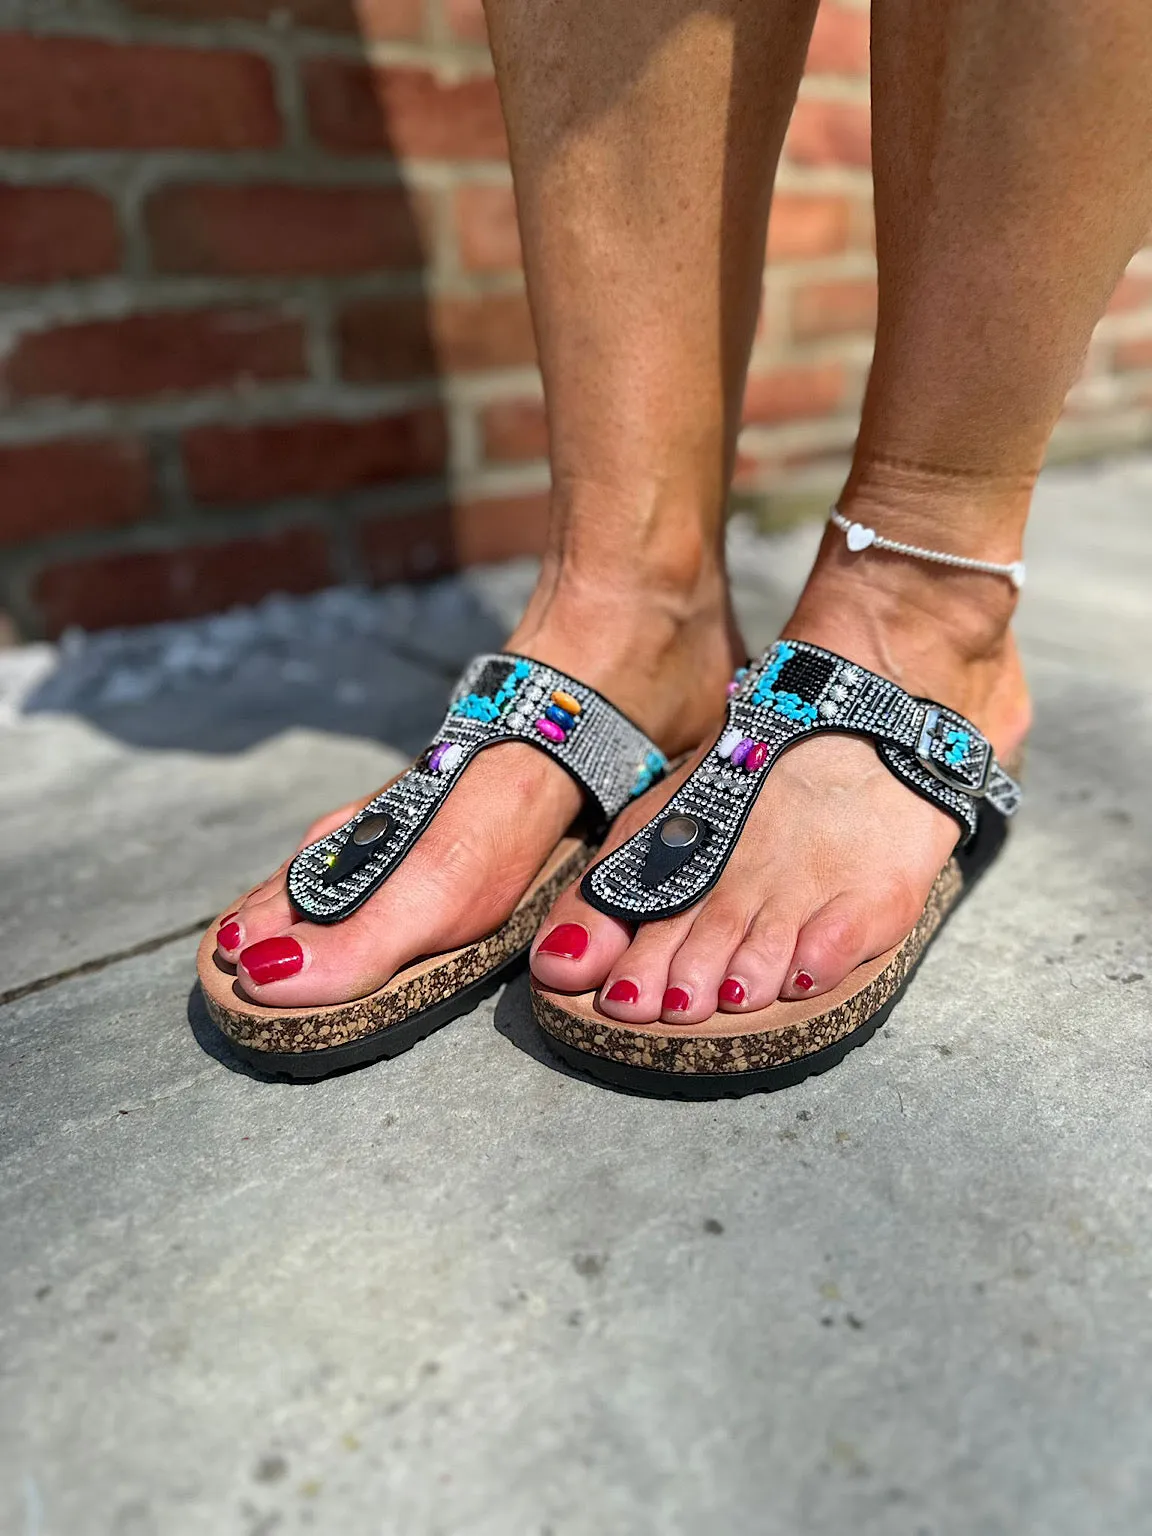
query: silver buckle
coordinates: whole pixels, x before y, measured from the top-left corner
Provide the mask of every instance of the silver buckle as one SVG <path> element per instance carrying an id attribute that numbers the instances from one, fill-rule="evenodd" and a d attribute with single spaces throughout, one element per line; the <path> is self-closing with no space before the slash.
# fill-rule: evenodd
<path id="1" fill-rule="evenodd" d="M 936 732 L 942 717 L 941 708 L 926 704 L 915 756 L 925 769 L 944 784 L 975 799 L 984 798 L 987 792 L 993 756 L 990 745 L 984 740 L 984 760 L 980 780 L 975 786 L 936 761 L 931 757 L 931 749 L 936 739 Z"/>

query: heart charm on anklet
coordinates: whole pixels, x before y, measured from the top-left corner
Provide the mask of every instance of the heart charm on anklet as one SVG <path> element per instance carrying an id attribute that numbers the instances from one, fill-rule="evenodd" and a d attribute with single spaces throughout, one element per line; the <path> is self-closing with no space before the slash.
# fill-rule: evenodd
<path id="1" fill-rule="evenodd" d="M 875 530 L 858 522 L 853 522 L 846 531 L 846 541 L 848 549 L 853 552 L 860 552 L 871 546 L 876 538 Z"/>

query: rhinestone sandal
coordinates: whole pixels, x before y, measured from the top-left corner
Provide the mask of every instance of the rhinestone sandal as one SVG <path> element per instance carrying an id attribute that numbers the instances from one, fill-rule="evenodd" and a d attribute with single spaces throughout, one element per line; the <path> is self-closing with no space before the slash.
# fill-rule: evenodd
<path id="1" fill-rule="evenodd" d="M 585 873 L 580 890 L 592 907 L 634 924 L 673 916 L 698 903 L 717 882 L 769 772 L 784 751 L 814 732 L 835 730 L 873 739 L 881 761 L 913 790 L 954 816 L 962 832 L 957 848 L 935 881 L 921 918 L 903 942 L 859 967 L 834 990 L 812 1000 L 777 1001 L 754 1013 L 716 1013 L 703 1023 L 626 1025 L 606 1016 L 597 1007 L 596 994 L 568 995 L 533 982 L 533 1013 L 555 1051 L 570 1064 L 616 1086 L 663 1096 L 710 1098 L 788 1086 L 838 1063 L 849 1050 L 865 1042 L 887 1018 L 943 923 L 1000 851 L 1021 797 L 1020 787 L 998 762 L 988 741 L 972 723 L 948 708 L 912 696 L 873 672 L 809 643 L 781 639 L 738 679 L 730 699 L 726 727 L 711 751 L 649 824 Z"/>
<path id="2" fill-rule="evenodd" d="M 509 919 L 490 935 L 454 951 L 417 960 L 368 997 L 330 1006 L 274 1008 L 252 1002 L 238 989 L 234 969 L 217 958 L 214 923 L 200 943 L 197 968 L 208 1011 L 236 1055 L 270 1073 L 309 1078 L 396 1054 L 474 1006 L 523 962 L 534 935 L 556 898 L 587 867 L 609 823 L 627 802 L 666 774 L 667 759 L 647 736 L 595 690 L 539 661 L 503 653 L 476 657 L 458 683 L 438 737 L 412 767 L 387 786 L 342 827 L 302 849 L 289 864 L 288 895 L 301 918 L 319 924 L 338 923 L 353 913 L 390 877 L 432 821 L 469 762 L 480 751 L 508 741 L 526 742 L 548 753 L 576 780 L 588 797 L 586 828 L 565 837 L 547 860 Z"/>

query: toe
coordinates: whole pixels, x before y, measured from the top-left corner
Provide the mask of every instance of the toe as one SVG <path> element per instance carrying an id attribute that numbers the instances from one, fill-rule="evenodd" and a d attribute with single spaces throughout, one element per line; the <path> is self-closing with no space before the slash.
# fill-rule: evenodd
<path id="1" fill-rule="evenodd" d="M 670 960 L 667 984 L 662 1002 L 662 1016 L 665 1022 L 677 1024 L 701 1023 L 717 1012 L 719 987 L 729 971 L 731 958 L 745 937 L 752 915 L 746 908 L 719 897 L 709 900 L 699 909 L 690 929 Z"/>
<path id="2" fill-rule="evenodd" d="M 534 945 L 531 960 L 532 973 L 543 985 L 561 991 L 577 993 L 594 990 L 629 946 L 631 933 L 627 924 L 597 911 L 582 900 L 577 883 L 564 893 L 555 904 Z"/>
<path id="3" fill-rule="evenodd" d="M 294 922 L 295 917 L 282 876 L 279 882 L 271 881 L 263 888 L 267 894 L 250 898 L 226 921 L 221 924 L 216 937 L 218 954 L 228 963 L 235 964 L 240 953 L 251 945 L 282 932 Z"/>
<path id="4" fill-rule="evenodd" d="M 402 926 L 388 934 L 375 922 L 363 916 L 365 909 L 343 922 L 330 927 L 301 922 L 284 926 L 255 940 L 244 948 L 237 958 L 237 975 L 244 992 L 256 1002 L 272 1007 L 327 1006 L 368 995 L 386 982 L 411 951 L 411 941 Z"/>
<path id="5" fill-rule="evenodd" d="M 718 1005 L 722 1012 L 751 1012 L 767 1007 L 779 997 L 789 973 L 789 965 L 796 947 L 799 920 L 790 910 L 769 905 L 757 915 L 746 935 L 729 960 L 718 988 Z"/>
<path id="6" fill-rule="evenodd" d="M 534 945 L 531 957 L 532 974 L 545 986 L 562 991 L 577 993 L 594 990 L 603 984 L 629 946 L 632 931 L 626 923 L 598 911 L 583 900 L 578 880 L 555 904 Z M 686 765 L 636 801 L 615 821 L 599 857 L 622 845 L 659 810 L 664 801 L 687 776 Z"/>
<path id="7" fill-rule="evenodd" d="M 290 858 L 261 884 L 250 890 L 234 911 L 222 918 L 216 936 L 217 953 L 229 964 L 235 964 L 240 951 L 262 940 L 276 935 L 292 924 L 295 916 L 286 892 L 286 879 Z M 309 828 L 297 847 L 302 848 L 341 826 L 369 801 L 365 799 L 351 803 L 322 817 Z"/>
<path id="8" fill-rule="evenodd" d="M 905 900 L 897 893 L 850 891 L 835 897 L 818 910 L 801 928 L 779 996 L 794 1001 L 832 991 L 859 965 L 885 951 L 902 938 L 915 922 L 915 913 L 909 915 Z"/>
<path id="9" fill-rule="evenodd" d="M 677 917 L 643 925 L 604 978 L 598 1000 L 601 1011 L 625 1023 L 653 1023 L 665 1013 L 669 986 L 669 970 L 673 957 L 692 925 L 692 912 Z M 674 1022 L 683 1022 L 684 1018 L 672 1008 L 666 1015 Z M 680 998 L 672 998 L 673 1005 L 679 1002 Z"/>

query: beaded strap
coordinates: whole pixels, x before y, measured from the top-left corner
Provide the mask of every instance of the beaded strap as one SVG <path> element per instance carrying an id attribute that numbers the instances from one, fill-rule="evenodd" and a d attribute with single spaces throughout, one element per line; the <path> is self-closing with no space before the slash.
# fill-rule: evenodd
<path id="1" fill-rule="evenodd" d="M 661 779 L 668 768 L 666 758 L 647 736 L 595 690 L 546 664 L 513 654 L 503 653 L 475 657 L 458 683 L 437 738 L 406 773 L 378 795 L 342 827 L 299 851 L 288 870 L 288 890 L 294 906 L 312 922 L 335 923 L 349 916 L 392 874 L 433 818 L 476 753 L 501 742 L 519 740 L 547 752 L 569 772 L 594 803 L 606 825 L 630 799 Z"/>
<path id="2" fill-rule="evenodd" d="M 753 667 L 739 674 L 730 692 L 727 725 L 708 754 L 654 820 L 585 874 L 581 889 L 586 899 L 599 910 L 637 922 L 674 915 L 701 900 L 719 877 L 769 772 L 784 750 L 809 733 L 833 730 L 873 738 L 882 762 L 912 788 L 957 819 L 965 840 L 975 833 L 984 804 L 1006 817 L 1016 813 L 1021 789 L 998 764 L 989 742 L 971 722 L 948 708 L 917 699 L 883 677 L 806 641 L 780 640 Z"/>

